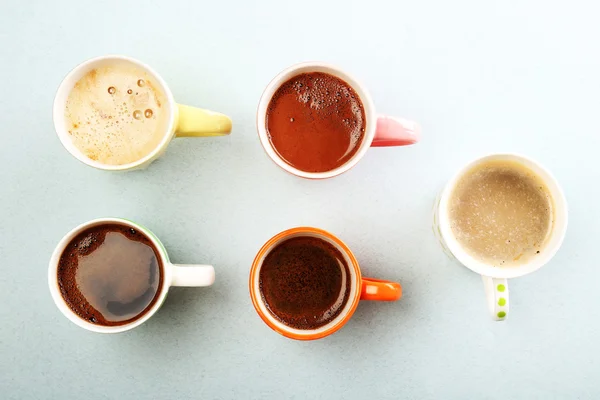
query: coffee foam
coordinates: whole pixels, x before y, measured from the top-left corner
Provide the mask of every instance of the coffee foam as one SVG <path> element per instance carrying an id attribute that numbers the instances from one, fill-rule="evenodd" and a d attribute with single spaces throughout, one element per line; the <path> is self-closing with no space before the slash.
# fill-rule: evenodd
<path id="1" fill-rule="evenodd" d="M 155 85 L 154 78 L 141 68 L 130 62 L 121 61 L 91 70 L 78 81 L 71 91 L 66 102 L 65 115 L 67 129 L 72 142 L 78 150 L 91 159 L 108 165 L 121 165 L 134 162 L 146 156 L 159 146 L 168 130 L 169 111 L 166 95 Z"/>
<path id="2" fill-rule="evenodd" d="M 272 96 L 267 109 L 266 120 L 267 135 L 276 152 L 285 162 L 294 167 L 307 172 L 322 172 L 334 169 L 351 159 L 358 150 L 364 137 L 366 118 L 362 103 L 358 95 L 348 83 L 333 75 L 319 72 L 311 72 L 295 76 L 283 83 Z"/>
<path id="3" fill-rule="evenodd" d="M 495 160 L 486 162 L 471 169 L 459 180 L 452 194 L 448 210 L 454 235 L 468 253 L 488 264 L 501 267 L 516 266 L 522 265 L 538 254 L 546 243 L 552 230 L 554 217 L 553 202 L 548 189 L 540 177 L 522 164 L 510 161 Z"/>
<path id="4" fill-rule="evenodd" d="M 337 77 L 323 73 L 310 73 L 297 76 L 287 81 L 280 87 L 275 95 L 296 94 L 299 102 L 308 105 L 316 117 L 322 119 L 327 119 L 343 117 L 341 122 L 350 129 L 351 143 L 349 149 L 354 148 L 364 133 L 365 118 L 362 104 L 352 87 Z M 273 111 L 275 107 L 271 103 L 268 111 Z M 350 110 L 345 110 L 349 106 Z M 292 118 L 289 122 L 294 122 Z"/>

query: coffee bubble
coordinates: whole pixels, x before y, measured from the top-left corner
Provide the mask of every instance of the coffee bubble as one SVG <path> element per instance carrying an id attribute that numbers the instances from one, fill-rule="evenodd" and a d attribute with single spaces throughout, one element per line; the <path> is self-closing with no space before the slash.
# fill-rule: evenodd
<path id="1" fill-rule="evenodd" d="M 113 94 L 116 93 L 116 88 L 112 86 L 108 88 L 108 92 L 109 94 Z"/>
<path id="2" fill-rule="evenodd" d="M 151 118 L 153 115 L 153 111 L 150 109 L 146 109 L 144 113 L 144 116 L 147 118 Z"/>
<path id="3" fill-rule="evenodd" d="M 133 117 L 136 119 L 140 120 L 142 117 L 142 112 L 139 110 L 135 110 L 133 113 Z"/>
<path id="4" fill-rule="evenodd" d="M 145 81 L 143 79 L 139 79 L 137 82 L 137 84 L 139 87 L 143 87 L 145 85 Z"/>

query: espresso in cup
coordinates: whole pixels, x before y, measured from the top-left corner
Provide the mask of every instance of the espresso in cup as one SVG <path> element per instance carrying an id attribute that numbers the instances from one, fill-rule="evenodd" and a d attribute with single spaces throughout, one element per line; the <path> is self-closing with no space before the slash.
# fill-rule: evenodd
<path id="1" fill-rule="evenodd" d="M 121 165 L 134 162 L 144 157 L 158 147 L 168 130 L 169 116 L 167 96 L 155 85 L 154 80 L 146 71 L 135 64 L 125 60 L 115 60 L 114 62 L 92 69 L 76 82 L 67 98 L 64 114 L 69 135 L 75 147 L 92 160 L 111 165 Z"/>
<path id="2" fill-rule="evenodd" d="M 159 252 L 145 234 L 129 226 L 110 223 L 84 229 L 67 244 L 60 257 L 57 270 L 57 280 L 60 293 L 71 311 L 84 320 L 96 325 L 113 326 L 128 324 L 144 316 L 156 302 L 163 284 L 163 266 Z"/>
<path id="3" fill-rule="evenodd" d="M 298 227 L 281 232 L 273 237 L 264 244 L 255 258 L 250 271 L 249 288 L 252 302 L 261 319 L 272 329 L 289 338 L 300 340 L 313 340 L 325 337 L 337 331 L 346 324 L 356 309 L 360 300 L 394 301 L 400 299 L 402 291 L 399 283 L 376 279 L 362 277 L 358 262 L 348 247 L 337 237 L 326 231 L 311 227 Z"/>
<path id="4" fill-rule="evenodd" d="M 509 160 L 489 160 L 471 168 L 459 179 L 450 197 L 448 208 L 449 218 L 453 235 L 465 251 L 475 258 L 489 265 L 500 267 L 515 267 L 526 263 L 539 254 L 545 245 L 552 231 L 554 216 L 553 201 L 548 188 L 543 179 L 532 170 L 521 163 Z"/>
<path id="5" fill-rule="evenodd" d="M 84 223 L 71 230 L 58 243 L 51 256 L 48 271 L 48 282 L 51 296 L 60 312 L 77 326 L 96 333 L 120 333 L 138 327 L 154 315 L 165 301 L 170 287 L 175 286 L 196 287 L 213 285 L 215 278 L 214 266 L 198 264 L 174 264 L 170 262 L 166 249 L 150 230 L 132 221 L 120 218 L 99 218 Z"/>
<path id="6" fill-rule="evenodd" d="M 357 93 L 347 82 L 331 74 L 320 72 L 310 72 L 297 75 L 286 81 L 276 90 L 269 103 L 266 115 L 266 127 L 269 139 L 277 154 L 289 165 L 300 170 L 313 173 L 330 171 L 343 165 L 353 158 L 361 146 L 365 133 L 366 120 L 364 107 Z"/>
<path id="7" fill-rule="evenodd" d="M 319 238 L 306 236 L 288 239 L 275 246 L 264 260 L 259 276 L 260 294 L 269 312 L 282 323 L 295 329 L 315 329 L 328 324 L 336 318 L 347 304 L 350 293 L 350 276 L 349 267 L 342 253 L 328 242 Z"/>
<path id="8" fill-rule="evenodd" d="M 257 130 L 261 144 L 269 158 L 282 169 L 296 176 L 309 179 L 325 179 L 337 176 L 349 170 L 359 162 L 370 147 L 403 146 L 417 143 L 420 138 L 420 126 L 415 122 L 402 118 L 381 115 L 376 112 L 374 103 L 365 87 L 349 74 L 337 67 L 321 62 L 307 62 L 293 65 L 282 71 L 267 85 L 260 99 L 257 111 Z"/>

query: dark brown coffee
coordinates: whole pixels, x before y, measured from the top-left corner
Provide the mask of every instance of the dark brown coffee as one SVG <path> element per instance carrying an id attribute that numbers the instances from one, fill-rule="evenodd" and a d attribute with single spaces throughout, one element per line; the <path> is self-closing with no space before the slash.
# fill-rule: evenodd
<path id="1" fill-rule="evenodd" d="M 58 268 L 58 284 L 62 296 L 73 312 L 83 319 L 94 324 L 108 326 L 124 325 L 141 317 L 156 303 L 163 279 L 163 267 L 159 253 L 150 240 L 142 233 L 128 226 L 116 224 L 107 224 L 86 229 L 78 235 L 67 245 L 60 258 Z"/>
<path id="2" fill-rule="evenodd" d="M 358 95 L 348 83 L 328 73 L 313 72 L 297 75 L 280 86 L 270 100 L 266 115 L 266 128 L 272 145 L 280 157 L 291 166 L 306 172 L 324 172 L 332 170 L 344 164 L 352 158 L 359 149 L 364 138 L 366 119 L 363 105 Z"/>
<path id="3" fill-rule="evenodd" d="M 267 308 L 274 317 L 285 325 L 298 329 L 315 329 L 327 324 L 337 317 L 348 302 L 350 291 L 350 274 L 348 265 L 339 250 L 329 243 L 321 239 L 312 237 L 296 237 L 280 243 L 266 256 L 259 273 L 259 285 L 262 298 Z"/>

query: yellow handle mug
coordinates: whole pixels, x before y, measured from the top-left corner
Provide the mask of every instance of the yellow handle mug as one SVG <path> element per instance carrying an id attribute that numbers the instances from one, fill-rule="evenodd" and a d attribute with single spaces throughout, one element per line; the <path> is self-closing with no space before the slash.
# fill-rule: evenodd
<path id="1" fill-rule="evenodd" d="M 171 140 L 176 137 L 207 137 L 229 135 L 232 127 L 231 119 L 224 114 L 176 103 L 168 86 L 161 76 L 149 66 L 133 58 L 116 55 L 107 55 L 85 61 L 68 73 L 59 86 L 53 105 L 53 117 L 55 129 L 64 147 L 76 158 L 85 164 L 102 170 L 121 171 L 145 168 L 164 153 Z M 121 159 L 115 157 L 115 148 L 124 155 Z"/>

